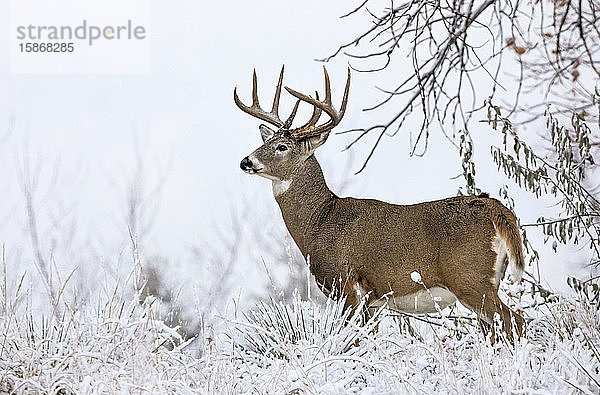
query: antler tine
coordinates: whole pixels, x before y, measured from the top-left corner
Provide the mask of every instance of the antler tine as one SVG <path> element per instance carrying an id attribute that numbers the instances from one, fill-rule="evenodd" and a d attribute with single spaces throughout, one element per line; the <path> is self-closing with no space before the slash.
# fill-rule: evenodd
<path id="1" fill-rule="evenodd" d="M 260 108 L 258 96 L 257 87 L 257 76 L 256 71 L 257 70 L 253 69 L 253 77 L 252 96 L 252 107 L 255 108 Z"/>
<path id="2" fill-rule="evenodd" d="M 339 111 L 333 108 L 331 100 L 330 80 L 326 69 L 324 66 L 325 86 L 325 98 L 322 102 L 318 98 L 316 99 L 296 91 L 288 87 L 284 87 L 288 92 L 300 100 L 307 102 L 315 107 L 315 111 L 309 122 L 305 125 L 299 128 L 290 131 L 293 137 L 297 139 L 307 137 L 318 135 L 331 130 L 340 122 L 345 112 L 349 93 L 350 81 L 350 70 L 348 67 L 348 75 L 341 106 Z M 316 126 L 316 121 L 312 122 L 317 108 L 328 114 L 330 120 L 324 124 Z"/>
<path id="3" fill-rule="evenodd" d="M 234 88 L 234 101 L 241 110 L 255 117 L 270 123 L 280 128 L 285 124 L 279 117 L 278 113 L 279 99 L 280 95 L 284 69 L 282 67 L 271 112 L 267 112 L 260 107 L 257 89 L 257 77 L 255 69 L 253 73 L 252 102 L 250 107 L 244 105 L 237 95 L 237 88 Z"/>
<path id="4" fill-rule="evenodd" d="M 322 111 L 319 107 L 315 106 L 313 106 L 313 113 L 311 117 L 307 122 L 306 124 L 300 127 L 300 129 L 310 126 L 315 126 L 321 115 Z M 317 102 L 319 99 L 319 95 L 317 91 L 315 91 L 315 95 Z"/>
<path id="5" fill-rule="evenodd" d="M 293 109 L 290 115 L 281 128 L 281 129 L 285 130 L 290 128 L 292 124 L 294 118 L 295 118 L 299 105 L 301 101 L 298 99 L 295 104 Z"/>
<path id="6" fill-rule="evenodd" d="M 324 65 L 323 68 L 325 80 L 325 98 L 324 102 L 330 106 L 331 107 L 332 105 L 331 98 L 330 81 L 328 73 Z"/>
<path id="7" fill-rule="evenodd" d="M 347 107 L 347 103 L 349 94 L 350 82 L 351 76 L 350 67 L 348 67 L 347 72 L 347 82 L 345 88 L 341 106 L 339 112 L 340 118 L 344 116 Z"/>
<path id="8" fill-rule="evenodd" d="M 314 128 L 320 117 L 323 111 L 317 106 L 313 106 L 313 112 L 310 119 L 303 125 L 297 128 L 290 130 L 289 133 L 294 136 L 298 136 L 303 130 L 307 130 L 313 128 Z M 319 99 L 319 95 L 317 91 L 315 91 L 316 98 L 317 102 Z M 300 99 L 297 100 L 300 101 Z"/>
<path id="9" fill-rule="evenodd" d="M 271 113 L 276 114 L 278 114 L 279 103 L 280 99 L 281 89 L 283 79 L 284 71 L 284 65 L 282 65 L 276 90 L 273 102 Z"/>

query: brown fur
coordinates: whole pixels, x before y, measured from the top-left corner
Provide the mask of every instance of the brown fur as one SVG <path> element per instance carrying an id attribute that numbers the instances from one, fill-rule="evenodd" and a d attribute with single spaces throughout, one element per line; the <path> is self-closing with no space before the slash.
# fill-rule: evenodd
<path id="1" fill-rule="evenodd" d="M 511 317 L 515 319 L 518 333 L 522 333 L 523 317 L 510 310 L 497 296 L 497 286 L 489 280 L 494 277 L 496 253 L 490 248 L 497 229 L 500 235 L 506 239 L 510 251 L 519 267 L 523 268 L 523 257 L 520 238 L 514 215 L 497 200 L 487 197 L 463 196 L 410 205 L 396 205 L 372 199 L 338 198 L 327 188 L 320 166 L 314 156 L 310 156 L 290 177 L 293 181 L 286 192 L 276 197 L 287 228 L 304 256 L 310 256 L 310 269 L 319 284 L 328 290 L 341 279 L 342 291 L 347 295 L 347 306 L 356 307 L 360 302 L 353 287 L 357 283 L 375 299 L 391 291 L 397 296 L 408 295 L 424 288 L 410 279 L 413 271 L 420 272 L 425 286 L 429 288 L 436 286 L 447 288 L 464 304 L 477 313 L 484 322 L 491 323 L 494 313 L 499 312 L 508 336 L 512 334 Z"/>

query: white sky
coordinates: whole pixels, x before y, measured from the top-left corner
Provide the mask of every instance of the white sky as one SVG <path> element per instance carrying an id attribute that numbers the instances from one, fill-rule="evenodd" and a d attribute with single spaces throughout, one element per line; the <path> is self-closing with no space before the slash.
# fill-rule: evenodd
<path id="1" fill-rule="evenodd" d="M 243 101 L 250 98 L 252 68 L 257 68 L 262 101 L 269 107 L 279 69 L 286 64 L 285 84 L 309 92 L 323 87 L 321 64 L 313 59 L 327 55 L 356 31 L 364 17 L 341 21 L 337 18 L 353 6 L 342 2 L 257 0 L 249 2 L 149 1 L 151 20 L 148 39 L 152 45 L 150 73 L 130 74 L 11 74 L 7 55 L 0 57 L 0 122 L 7 125 L 11 116 L 16 118 L 16 129 L 0 147 L 0 240 L 6 244 L 8 253 L 29 249 L 19 174 L 24 155 L 41 166 L 36 199 L 44 250 L 52 250 L 52 233 L 67 234 L 73 226 L 72 245 L 93 248 L 106 259 L 111 246 L 117 250 L 126 248 L 127 229 L 123 220 L 126 188 L 135 171 L 136 157 L 144 159 L 146 187 L 151 188 L 163 174 L 165 179 L 159 200 L 149 207 L 156 219 L 144 243 L 146 255 L 159 254 L 177 262 L 193 245 L 212 245 L 217 226 L 227 233 L 231 209 L 248 208 L 245 230 L 251 232 L 280 219 L 271 191 L 270 182 L 241 173 L 238 162 L 260 144 L 257 121 L 238 110 L 232 100 L 233 87 L 237 85 Z M 344 172 L 349 159 L 352 170 L 358 169 L 369 145 L 368 139 L 351 154 L 341 151 L 350 137 L 333 135 L 318 154 L 331 189 L 336 193 L 345 182 L 344 195 L 371 197 L 398 203 L 412 203 L 455 195 L 462 179 L 451 179 L 461 173 L 460 159 L 436 131 L 432 135 L 428 154 L 423 158 L 409 157 L 409 124 L 397 137 L 385 140 L 366 170 L 357 176 Z M 349 106 L 341 129 L 361 126 L 387 113 L 367 114 L 360 111 L 380 97 L 374 86 L 390 86 L 409 70 L 399 63 L 392 71 L 376 74 L 353 73 Z M 508 181 L 496 172 L 488 149 L 494 134 L 484 125 L 473 124 L 472 133 L 480 145 L 476 154 L 480 187 L 496 197 L 499 187 Z M 573 272 L 574 254 L 567 251 L 557 256 L 545 252 L 541 262 L 555 288 L 565 289 L 565 274 Z M 551 203 L 525 194 L 517 194 L 516 212 L 524 222 L 533 222 Z M 327 64 L 338 106 L 345 78 L 346 58 L 341 57 Z M 239 279 L 261 277 L 260 264 L 251 264 L 236 269 Z M 0 27 L 8 26 L 7 2 L 0 3 Z M 1 30 L 0 52 L 8 53 L 8 30 Z M 260 245 L 248 246 L 248 261 L 261 256 Z M 77 258 L 65 258 L 64 265 L 79 263 Z M 292 104 L 285 98 L 283 112 Z"/>

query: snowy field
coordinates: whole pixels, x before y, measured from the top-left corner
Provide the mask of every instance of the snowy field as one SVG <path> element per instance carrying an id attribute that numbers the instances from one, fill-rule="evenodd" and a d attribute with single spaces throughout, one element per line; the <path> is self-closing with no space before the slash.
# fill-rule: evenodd
<path id="1" fill-rule="evenodd" d="M 538 317 L 528 324 L 528 336 L 512 347 L 501 340 L 492 346 L 468 317 L 457 319 L 456 312 L 444 311 L 441 318 L 424 318 L 430 322 L 394 316 L 382 308 L 364 326 L 358 325 L 359 317 L 346 317 L 340 302 L 303 300 L 296 294 L 285 301 L 269 301 L 258 303 L 247 313 L 237 312 L 235 300 L 226 314 L 206 318 L 215 325 L 209 331 L 205 325 L 194 338 L 183 339 L 177 329 L 166 324 L 165 306 L 157 299 L 134 291 L 136 272 L 132 271 L 129 282 L 102 285 L 96 295 L 81 303 L 77 295 L 61 294 L 68 277 L 57 281 L 53 298 L 46 299 L 46 305 L 34 307 L 32 289 L 27 287 L 27 275 L 21 278 L 6 274 L 15 271 L 3 263 L 0 327 L 0 393 L 7 393 L 268 393 L 279 394 L 322 393 L 326 394 L 439 393 L 579 393 L 594 394 L 600 392 L 600 333 L 597 312 L 572 299 L 557 296 L 551 303 L 534 308 Z"/>

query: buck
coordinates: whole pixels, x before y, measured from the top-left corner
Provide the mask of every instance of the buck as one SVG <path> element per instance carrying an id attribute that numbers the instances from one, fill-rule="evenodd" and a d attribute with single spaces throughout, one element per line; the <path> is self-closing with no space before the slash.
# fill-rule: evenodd
<path id="1" fill-rule="evenodd" d="M 487 196 L 460 196 L 409 205 L 397 205 L 370 199 L 340 198 L 327 187 L 320 165 L 314 155 L 316 149 L 325 143 L 332 129 L 339 124 L 346 110 L 350 84 L 349 70 L 340 110 L 333 108 L 328 72 L 324 67 L 325 98 L 321 101 L 317 92 L 314 98 L 286 87 L 287 92 L 297 99 L 289 117 L 283 122 L 278 113 L 284 69 L 282 67 L 270 113 L 259 105 L 256 70 L 253 74 L 252 105 L 244 105 L 234 88 L 234 101 L 241 110 L 274 126 L 275 130 L 261 123 L 259 129 L 264 144 L 242 160 L 240 166 L 244 172 L 261 176 L 272 181 L 272 189 L 288 231 L 304 256 L 309 258 L 310 271 L 326 294 L 331 293 L 336 283 L 346 297 L 346 306 L 356 309 L 363 298 L 367 298 L 367 307 L 377 307 L 386 301 L 392 310 L 414 313 L 430 313 L 454 304 L 457 300 L 476 313 L 483 326 L 489 327 L 496 312 L 501 317 L 503 329 L 511 340 L 513 331 L 522 335 L 524 319 L 501 301 L 497 291 L 509 263 L 514 279 L 520 280 L 524 267 L 522 243 L 514 214 L 498 201 Z M 300 102 L 309 103 L 313 108 L 312 116 L 304 126 L 291 128 Z M 323 112 L 328 118 L 324 123 L 318 124 Z"/>

